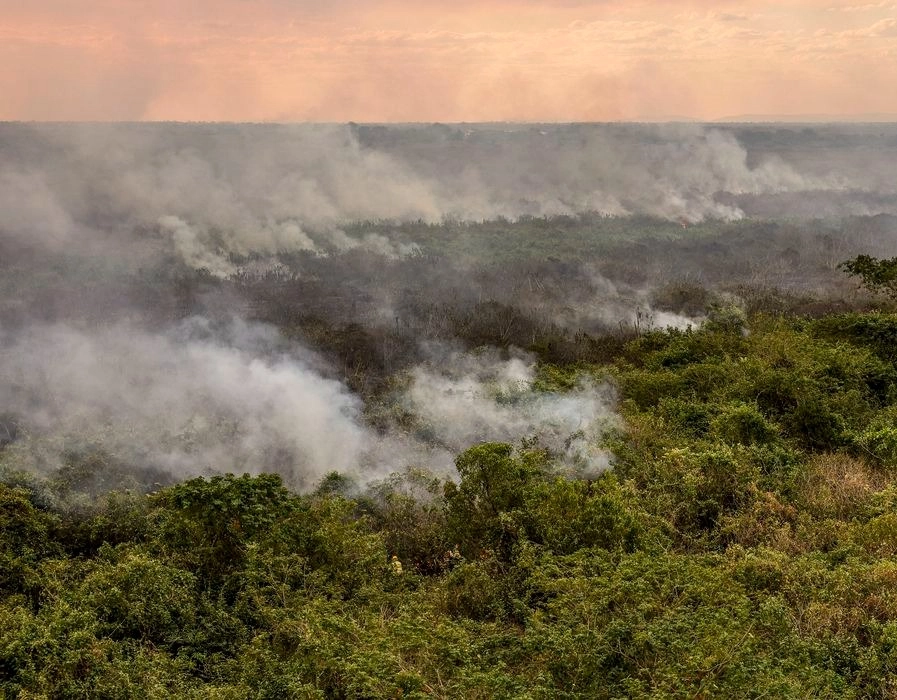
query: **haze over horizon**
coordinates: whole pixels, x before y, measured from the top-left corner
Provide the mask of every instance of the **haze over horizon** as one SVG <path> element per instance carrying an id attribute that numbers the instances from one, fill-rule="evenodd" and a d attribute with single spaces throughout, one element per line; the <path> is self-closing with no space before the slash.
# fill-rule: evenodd
<path id="1" fill-rule="evenodd" d="M 164 0 L 138 6 L 122 0 L 39 0 L 26 5 L 0 0 L 0 60 L 12 69 L 0 74 L 0 119 L 50 121 L 238 121 L 394 122 L 755 120 L 754 115 L 787 121 L 890 121 L 897 113 L 897 2 L 732 0 L 723 2 L 641 0 L 637 2 L 564 0 L 430 2 L 343 0 L 325 6 L 305 0 L 201 1 L 186 5 Z"/>

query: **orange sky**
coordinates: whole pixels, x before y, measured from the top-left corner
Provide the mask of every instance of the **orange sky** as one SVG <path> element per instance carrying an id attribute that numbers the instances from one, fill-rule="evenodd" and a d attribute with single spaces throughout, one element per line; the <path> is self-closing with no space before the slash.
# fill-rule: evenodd
<path id="1" fill-rule="evenodd" d="M 833 115 L 841 117 L 897 114 L 897 1 L 779 0 L 591 0 L 389 0 L 153 0 L 0 0 L 0 120 L 417 121 L 715 119 L 738 115 Z"/>

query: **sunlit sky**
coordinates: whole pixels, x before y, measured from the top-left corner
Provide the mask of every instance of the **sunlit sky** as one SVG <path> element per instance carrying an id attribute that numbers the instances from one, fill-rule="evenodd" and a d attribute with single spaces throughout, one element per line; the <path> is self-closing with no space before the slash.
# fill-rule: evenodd
<path id="1" fill-rule="evenodd" d="M 0 120 L 430 121 L 541 121 L 721 119 L 743 116 L 877 118 L 897 116 L 897 0 L 867 3 L 831 0 L 640 0 L 388 0 L 28 0 L 0 0 Z"/>

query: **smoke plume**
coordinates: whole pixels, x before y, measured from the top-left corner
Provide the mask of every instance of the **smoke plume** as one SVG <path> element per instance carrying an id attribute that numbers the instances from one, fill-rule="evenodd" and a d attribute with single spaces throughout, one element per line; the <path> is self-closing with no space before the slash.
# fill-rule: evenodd
<path id="1" fill-rule="evenodd" d="M 484 349 L 474 354 L 443 350 L 437 358 L 412 370 L 410 386 L 404 396 L 407 407 L 424 421 L 428 431 L 437 442 L 457 452 L 472 444 L 485 441 L 503 441 L 517 443 L 524 439 L 532 440 L 559 456 L 571 467 L 581 472 L 596 473 L 608 467 L 608 456 L 600 447 L 602 433 L 614 423 L 614 393 L 609 385 L 583 379 L 573 392 L 557 393 L 534 390 L 535 360 L 523 352 L 502 361 L 495 350 Z"/>
<path id="2" fill-rule="evenodd" d="M 126 464 L 184 475 L 220 471 L 276 471 L 302 489 L 334 469 L 366 480 L 412 464 L 445 471 L 456 453 L 481 440 L 536 441 L 575 470 L 594 472 L 608 467 L 600 439 L 614 420 L 614 392 L 602 382 L 585 380 L 568 392 L 543 391 L 531 350 L 549 361 L 600 360 L 607 347 L 586 334 L 701 323 L 708 298 L 686 284 L 655 294 L 664 283 L 683 279 L 720 286 L 755 281 L 803 289 L 828 287 L 837 265 L 858 246 L 873 254 L 892 249 L 897 234 L 892 138 L 884 127 L 767 127 L 678 125 L 332 125 L 0 124 L 0 414 L 3 463 L 52 471 L 71 450 L 99 448 Z M 410 416 L 411 431 L 395 420 L 371 418 L 389 399 Z"/>
<path id="3" fill-rule="evenodd" d="M 7 358 L 0 375 L 0 391 L 6 410 L 20 416 L 32 439 L 31 447 L 52 467 L 59 454 L 93 444 L 136 466 L 151 466 L 181 475 L 209 471 L 278 471 L 299 486 L 331 470 L 354 471 L 359 466 L 368 436 L 360 421 L 360 402 L 337 381 L 324 378 L 311 361 L 291 352 L 276 352 L 277 337 L 271 329 L 238 323 L 215 333 L 199 318 L 164 333 L 153 333 L 125 324 L 86 330 L 65 325 L 33 326 L 22 332 L 0 334 L 0 343 Z"/>

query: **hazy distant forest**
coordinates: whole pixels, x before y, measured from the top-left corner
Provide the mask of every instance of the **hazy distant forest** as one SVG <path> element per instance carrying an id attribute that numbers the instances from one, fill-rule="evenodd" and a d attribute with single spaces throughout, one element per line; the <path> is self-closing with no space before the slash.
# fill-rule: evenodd
<path id="1" fill-rule="evenodd" d="M 0 123 L 0 698 L 758 698 L 897 698 L 897 127 L 890 125 L 328 125 L 26 124 Z"/>

